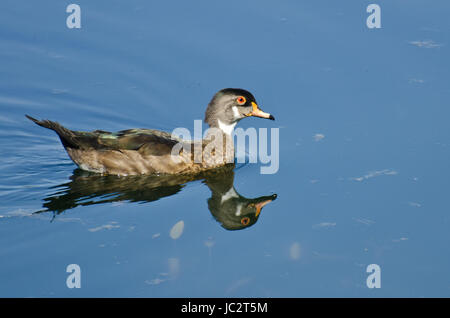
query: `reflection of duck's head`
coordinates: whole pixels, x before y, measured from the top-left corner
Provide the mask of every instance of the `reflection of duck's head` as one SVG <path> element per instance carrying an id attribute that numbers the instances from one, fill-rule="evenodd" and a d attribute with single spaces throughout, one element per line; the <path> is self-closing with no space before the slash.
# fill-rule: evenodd
<path id="1" fill-rule="evenodd" d="M 210 211 L 216 219 L 226 230 L 238 230 L 243 229 L 252 225 L 258 220 L 261 211 L 264 206 L 276 199 L 277 195 L 266 196 L 253 199 L 248 199 L 241 196 L 235 192 L 234 187 L 221 198 L 213 195 L 208 201 L 208 207 Z"/>
<path id="2" fill-rule="evenodd" d="M 234 173 L 232 172 L 222 174 L 208 178 L 205 181 L 212 192 L 212 196 L 208 201 L 208 207 L 211 213 L 220 224 L 227 230 L 238 230 L 246 228 L 256 223 L 263 207 L 277 198 L 277 194 L 250 199 L 244 197 L 237 193 L 233 185 Z"/>

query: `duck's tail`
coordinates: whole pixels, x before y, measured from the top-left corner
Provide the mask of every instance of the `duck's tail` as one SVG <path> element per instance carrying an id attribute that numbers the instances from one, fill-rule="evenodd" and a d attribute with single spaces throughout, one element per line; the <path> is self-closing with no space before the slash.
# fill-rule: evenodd
<path id="1" fill-rule="evenodd" d="M 75 133 L 56 122 L 48 120 L 38 120 L 28 115 L 25 115 L 28 119 L 32 121 L 38 125 L 42 127 L 47 128 L 56 132 L 60 138 L 62 143 L 64 147 L 77 148 L 80 146 Z"/>

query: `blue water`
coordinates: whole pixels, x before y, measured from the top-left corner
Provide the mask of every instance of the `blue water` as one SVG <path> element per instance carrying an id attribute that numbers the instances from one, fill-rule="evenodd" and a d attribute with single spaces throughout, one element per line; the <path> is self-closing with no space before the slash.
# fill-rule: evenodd
<path id="1" fill-rule="evenodd" d="M 450 166 L 449 84 L 450 4 L 444 0 L 376 1 L 381 7 L 382 29 L 367 29 L 366 22 L 368 1 L 160 1 L 75 1 L 81 8 L 81 30 L 66 27 L 68 1 L 0 1 L 0 296 L 30 297 L 130 296 L 159 297 L 286 297 L 322 296 L 365 297 L 450 297 L 449 210 Z M 170 131 L 177 126 L 193 129 L 194 119 L 202 119 L 207 104 L 215 92 L 224 87 L 242 87 L 254 93 L 262 109 L 275 115 L 275 122 L 250 118 L 239 123 L 240 127 L 280 128 L 280 166 L 277 174 L 260 174 L 261 163 L 239 165 L 229 180 L 243 200 L 277 195 L 277 199 L 265 206 L 255 223 L 238 230 L 227 229 L 208 204 L 214 186 L 204 178 L 175 185 L 153 186 L 154 179 L 118 180 L 83 174 L 71 161 L 54 133 L 32 124 L 23 115 L 52 119 L 74 130 L 117 130 L 140 127 Z M 66 268 L 71 263 L 81 267 L 81 288 L 68 289 Z M 381 288 L 367 288 L 367 265 L 378 264 L 381 269 Z"/>

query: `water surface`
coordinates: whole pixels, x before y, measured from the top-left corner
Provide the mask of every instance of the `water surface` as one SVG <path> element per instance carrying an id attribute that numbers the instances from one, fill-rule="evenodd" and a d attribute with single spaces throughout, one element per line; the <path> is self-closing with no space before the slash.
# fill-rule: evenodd
<path id="1" fill-rule="evenodd" d="M 370 30 L 365 26 L 367 3 L 359 1 L 236 1 L 220 2 L 77 1 L 82 10 L 82 29 L 66 28 L 66 2 L 45 0 L 38 3 L 2 0 L 0 8 L 0 296 L 41 297 L 103 296 L 186 297 L 301 297 L 306 296 L 407 297 L 450 296 L 449 209 L 449 68 L 450 5 L 445 1 L 378 1 L 382 9 L 382 29 Z M 32 124 L 23 115 L 52 119 L 74 130 L 117 130 L 139 127 L 170 131 L 177 126 L 193 129 L 194 119 L 201 119 L 212 94 L 223 87 L 241 87 L 252 91 L 262 108 L 276 117 L 275 122 L 250 118 L 239 123 L 240 127 L 280 128 L 280 166 L 277 174 L 260 175 L 261 164 L 241 164 L 230 174 L 173 182 L 145 177 L 122 179 L 90 175 L 76 169 L 54 133 Z M 217 198 L 233 188 L 238 196 L 227 204 L 246 205 L 271 200 L 258 214 L 248 205 L 248 223 L 226 213 L 235 207 L 222 205 Z M 83 274 L 80 290 L 66 287 L 66 266 L 78 263 Z M 383 274 L 380 290 L 366 287 L 366 266 L 378 263 Z"/>

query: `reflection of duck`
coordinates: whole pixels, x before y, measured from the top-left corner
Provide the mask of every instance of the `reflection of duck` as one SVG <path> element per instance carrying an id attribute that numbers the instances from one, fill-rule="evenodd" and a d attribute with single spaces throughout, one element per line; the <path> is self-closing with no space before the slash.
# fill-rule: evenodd
<path id="1" fill-rule="evenodd" d="M 165 132 L 146 129 L 132 129 L 113 133 L 99 130 L 88 132 L 72 131 L 55 122 L 47 120 L 38 120 L 26 115 L 29 119 L 41 126 L 55 131 L 60 138 L 62 143 L 70 157 L 81 169 L 99 173 L 119 175 L 130 175 L 164 173 L 170 174 L 195 173 L 234 162 L 234 148 L 231 133 L 237 122 L 246 117 L 253 116 L 271 119 L 274 120 L 273 116 L 260 110 L 253 95 L 248 91 L 241 89 L 224 89 L 215 94 L 208 106 L 205 115 L 205 122 L 212 128 L 209 135 L 202 141 L 195 142 L 178 139 Z"/>
<path id="2" fill-rule="evenodd" d="M 212 193 L 211 197 L 208 201 L 208 208 L 216 220 L 227 230 L 243 229 L 252 225 L 257 221 L 262 208 L 270 202 L 276 199 L 277 194 L 251 199 L 247 199 L 236 192 L 233 185 L 234 176 L 233 165 L 228 165 L 221 168 L 209 170 L 201 174 L 192 175 L 134 176 L 121 177 L 112 175 L 104 176 L 79 170 L 75 170 L 70 182 L 53 187 L 58 191 L 44 199 L 43 210 L 36 213 L 51 212 L 55 215 L 76 207 L 123 201 L 136 202 L 150 202 L 178 193 L 189 181 L 202 180 L 208 186 Z"/>
<path id="3" fill-rule="evenodd" d="M 227 230 L 239 230 L 253 225 L 258 219 L 262 208 L 267 204 L 276 199 L 277 195 L 264 196 L 252 199 L 246 198 L 237 193 L 234 187 L 234 173 L 228 174 L 223 173 L 207 177 L 205 181 L 212 193 L 211 197 L 208 201 L 208 208 L 218 222 Z"/>

